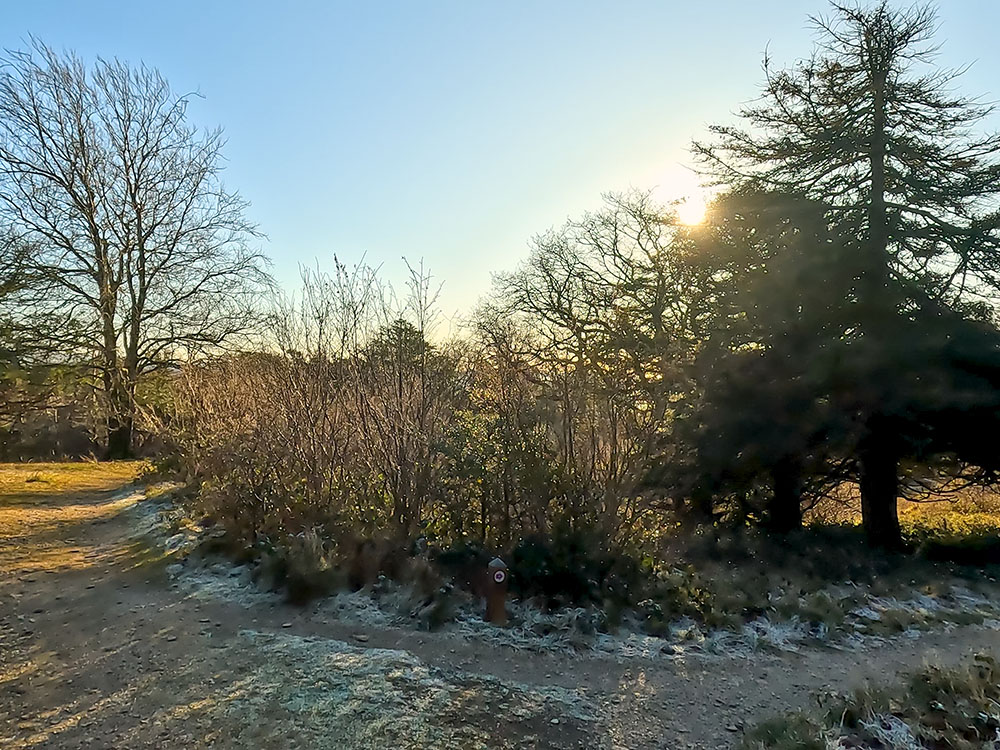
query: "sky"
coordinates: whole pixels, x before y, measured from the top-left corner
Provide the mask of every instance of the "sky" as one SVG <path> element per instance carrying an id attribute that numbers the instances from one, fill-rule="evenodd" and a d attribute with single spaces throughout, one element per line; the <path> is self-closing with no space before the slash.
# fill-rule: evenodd
<path id="1" fill-rule="evenodd" d="M 822 0 L 585 1 L 327 2 L 220 0 L 149 2 L 1 0 L 0 47 L 25 48 L 29 34 L 58 49 L 73 50 L 85 58 L 114 57 L 159 68 L 177 92 L 199 92 L 189 116 L 200 127 L 222 126 L 226 134 L 226 183 L 250 201 L 249 216 L 267 236 L 261 248 L 273 261 L 272 273 L 285 288 L 294 289 L 301 266 L 330 266 L 332 258 L 381 266 L 388 281 L 402 282 L 408 262 L 425 264 L 441 287 L 439 301 L 444 321 L 461 318 L 490 287 L 492 273 L 512 270 L 527 255 L 530 237 L 600 205 L 602 192 L 649 188 L 663 201 L 700 195 L 688 149 L 692 139 L 704 137 L 709 123 L 732 122 L 734 110 L 758 94 L 764 49 L 777 65 L 808 55 L 812 44 L 807 18 L 828 8 Z M 939 4 L 942 65 L 973 64 L 960 85 L 964 93 L 1000 99 L 1000 48 L 995 41 L 1000 5 L 992 0 L 945 0 Z"/>

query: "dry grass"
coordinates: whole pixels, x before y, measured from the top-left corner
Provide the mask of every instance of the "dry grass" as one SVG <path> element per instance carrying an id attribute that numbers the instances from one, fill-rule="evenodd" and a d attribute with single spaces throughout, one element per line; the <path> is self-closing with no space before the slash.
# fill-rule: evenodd
<path id="1" fill-rule="evenodd" d="M 931 523 L 947 518 L 971 516 L 994 516 L 1000 520 L 1000 489 L 981 487 L 968 487 L 957 491 L 933 495 L 920 496 L 910 500 L 900 500 L 898 505 L 901 524 L 905 527 L 920 523 Z M 832 492 L 829 497 L 822 499 L 806 513 L 806 522 L 856 525 L 861 523 L 860 496 L 856 485 L 845 483 Z"/>
<path id="2" fill-rule="evenodd" d="M 89 495 L 117 490 L 138 478 L 147 465 L 140 461 L 122 461 L 118 462 L 27 463 L 0 463 L 0 508 L 28 504 L 35 504 L 50 499 L 63 498 L 67 495 Z"/>
<path id="3" fill-rule="evenodd" d="M 135 497 L 117 496 L 131 485 L 146 467 L 145 462 L 60 463 L 0 464 L 0 571 L 13 574 L 31 573 L 36 571 L 87 567 L 95 563 L 101 554 L 74 539 L 73 529 L 86 522 L 110 517 L 136 501 Z"/>
<path id="4" fill-rule="evenodd" d="M 995 747 L 1000 738 L 1000 667 L 992 655 L 980 654 L 960 667 L 948 668 L 929 666 L 908 676 L 901 684 L 885 686 L 867 685 L 849 694 L 828 694 L 817 697 L 822 711 L 790 714 L 763 722 L 748 730 L 740 750 L 784 750 L 867 749 L 918 750 L 948 748 L 952 750 L 978 750 Z"/>
<path id="5" fill-rule="evenodd" d="M 924 557 L 975 566 L 994 565 L 1000 564 L 1000 488 L 967 487 L 962 489 L 935 494 L 928 492 L 912 492 L 912 497 L 898 501 L 898 508 L 903 540 Z M 857 487 L 846 482 L 806 513 L 806 522 L 817 526 L 834 525 L 844 527 L 859 526 L 861 522 L 860 501 Z"/>

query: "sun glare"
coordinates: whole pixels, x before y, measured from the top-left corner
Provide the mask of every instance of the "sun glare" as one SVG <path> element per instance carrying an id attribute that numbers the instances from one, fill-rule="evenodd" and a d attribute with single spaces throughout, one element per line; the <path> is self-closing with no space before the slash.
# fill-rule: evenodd
<path id="1" fill-rule="evenodd" d="M 696 195 L 689 195 L 676 205 L 676 213 L 679 222 L 685 225 L 696 225 L 704 222 L 706 211 L 706 203 L 703 197 Z"/>
<path id="2" fill-rule="evenodd" d="M 688 226 L 699 225 L 705 221 L 708 200 L 711 196 L 709 191 L 700 184 L 700 179 L 697 173 L 678 162 L 659 169 L 651 176 L 656 185 L 653 191 L 654 197 L 662 204 L 670 207 L 674 212 L 678 223 Z"/>

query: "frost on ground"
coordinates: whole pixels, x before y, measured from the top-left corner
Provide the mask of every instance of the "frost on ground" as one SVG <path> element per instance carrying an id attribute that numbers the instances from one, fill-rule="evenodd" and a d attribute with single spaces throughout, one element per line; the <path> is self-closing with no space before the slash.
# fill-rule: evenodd
<path id="1" fill-rule="evenodd" d="M 616 633 L 599 632 L 600 613 L 592 609 L 577 608 L 547 613 L 529 603 L 513 602 L 509 606 L 511 627 L 499 629 L 485 623 L 479 614 L 467 613 L 453 626 L 464 636 L 519 650 L 573 653 L 583 650 L 615 659 L 670 657 L 690 654 L 745 657 L 761 651 L 795 651 L 805 642 L 825 639 L 825 630 L 795 621 L 774 623 L 766 618 L 758 618 L 738 630 L 704 629 L 690 618 L 681 618 L 673 624 L 667 637 L 643 634 L 637 621 L 628 622 Z"/>
<path id="2" fill-rule="evenodd" d="M 175 485 L 165 484 L 156 486 L 157 492 L 155 499 L 149 496 L 151 487 L 144 492 L 138 491 L 134 493 L 135 502 L 128 508 L 135 536 L 146 540 L 165 553 L 183 555 L 195 548 L 203 539 L 206 533 L 205 529 L 191 522 L 182 511 L 171 503 L 171 496 Z"/>
<path id="3" fill-rule="evenodd" d="M 171 486 L 161 486 L 156 498 L 143 500 L 128 508 L 135 536 L 161 552 L 170 562 L 165 570 L 179 587 L 198 597 L 216 598 L 248 605 L 279 602 L 281 598 L 277 594 L 265 591 L 254 585 L 250 569 L 219 560 L 193 563 L 191 556 L 213 533 L 190 520 L 183 510 L 174 505 L 171 498 Z"/>
<path id="4" fill-rule="evenodd" d="M 666 637 L 642 634 L 642 624 L 635 615 L 628 616 L 616 633 L 603 632 L 604 613 L 594 607 L 578 607 L 549 612 L 530 601 L 511 600 L 508 604 L 510 626 L 500 629 L 483 621 L 481 603 L 466 594 L 453 594 L 457 604 L 453 620 L 442 627 L 463 637 L 517 650 L 571 653 L 583 651 L 613 659 L 648 658 L 693 654 L 711 656 L 746 657 L 764 651 L 796 651 L 808 644 L 821 644 L 840 649 L 860 650 L 881 646 L 894 637 L 915 638 L 932 626 L 948 630 L 960 623 L 1000 628 L 1000 607 L 986 598 L 956 585 L 940 595 L 917 593 L 906 599 L 876 596 L 848 583 L 823 592 L 834 603 L 846 603 L 847 618 L 837 627 L 792 617 L 777 619 L 761 616 L 735 629 L 709 629 L 686 617 L 673 622 Z M 182 510 L 171 505 L 168 491 L 158 499 L 139 502 L 129 508 L 138 535 L 147 539 L 176 561 L 166 568 L 177 584 L 193 596 L 229 600 L 248 606 L 281 602 L 281 595 L 258 586 L 249 568 L 211 560 L 194 563 L 191 553 L 213 533 L 187 520 Z M 371 590 L 338 593 L 317 604 L 316 613 L 354 624 L 378 627 L 415 627 L 423 600 L 410 587 L 382 580 Z"/>
<path id="5" fill-rule="evenodd" d="M 890 714 L 880 714 L 872 716 L 868 721 L 861 721 L 861 727 L 886 750 L 921 750 L 921 747 L 911 729 L 903 720 Z"/>
<path id="6" fill-rule="evenodd" d="M 235 746 L 259 747 L 358 748 L 415 747 L 453 748 L 506 747 L 498 720 L 542 728 L 554 724 L 578 725 L 592 721 L 592 706 L 582 693 L 558 688 L 541 688 L 431 668 L 408 652 L 354 647 L 336 641 L 277 633 L 242 631 L 238 648 L 249 663 L 254 665 L 219 707 L 227 723 L 236 727 L 230 737 Z"/>

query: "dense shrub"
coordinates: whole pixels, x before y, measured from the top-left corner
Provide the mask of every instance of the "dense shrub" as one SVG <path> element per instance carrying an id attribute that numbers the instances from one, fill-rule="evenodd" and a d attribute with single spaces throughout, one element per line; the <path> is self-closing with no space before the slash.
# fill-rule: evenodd
<path id="1" fill-rule="evenodd" d="M 409 556 L 418 540 L 443 568 L 459 563 L 461 545 L 478 544 L 477 566 L 486 552 L 510 556 L 519 592 L 575 603 L 621 597 L 636 575 L 616 552 L 637 535 L 640 496 L 629 488 L 635 439 L 650 425 L 627 425 L 620 413 L 606 414 L 607 400 L 592 381 L 567 380 L 566 368 L 543 358 L 528 328 L 497 322 L 465 341 L 434 341 L 426 277 L 415 274 L 408 299 L 392 304 L 370 269 L 338 267 L 333 275 L 306 273 L 303 298 L 278 310 L 269 350 L 190 362 L 173 378 L 170 403 L 149 416 L 183 477 L 198 488 L 198 509 L 226 530 L 236 551 L 268 556 L 278 578 L 302 597 L 324 590 L 329 566 L 343 568 L 349 586 L 370 585 L 373 575 L 397 576 L 400 567 L 385 550 Z M 297 559 L 309 540 L 308 563 Z M 587 528 L 586 536 L 565 530 Z"/>
<path id="2" fill-rule="evenodd" d="M 582 605 L 612 601 L 616 603 L 629 602 L 640 579 L 639 562 L 623 552 L 607 549 L 606 544 L 595 531 L 575 531 L 559 526 L 552 536 L 530 535 L 515 546 L 510 555 L 511 580 L 514 591 L 523 596 L 541 596 L 551 605 Z"/>

